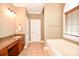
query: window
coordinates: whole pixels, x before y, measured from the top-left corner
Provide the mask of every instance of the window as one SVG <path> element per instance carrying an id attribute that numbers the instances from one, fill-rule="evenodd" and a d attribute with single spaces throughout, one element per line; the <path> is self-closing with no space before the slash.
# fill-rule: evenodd
<path id="1" fill-rule="evenodd" d="M 79 6 L 78 8 L 66 14 L 65 25 L 65 34 L 76 36 L 78 36 L 79 38 Z"/>

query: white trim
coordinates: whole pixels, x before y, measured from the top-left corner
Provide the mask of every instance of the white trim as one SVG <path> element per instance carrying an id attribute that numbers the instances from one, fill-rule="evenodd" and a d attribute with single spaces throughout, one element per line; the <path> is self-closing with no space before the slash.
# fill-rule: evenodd
<path id="1" fill-rule="evenodd" d="M 64 9 L 64 13 L 68 12 L 69 11 L 79 5 L 78 3 L 66 3 Z"/>
<path id="2" fill-rule="evenodd" d="M 28 41 L 28 43 L 32 43 L 34 41 Z M 38 41 L 41 42 L 45 42 L 43 41 Z"/>
<path id="3" fill-rule="evenodd" d="M 25 48 L 29 47 L 28 46 L 28 44 L 23 47 Z"/>
<path id="4" fill-rule="evenodd" d="M 79 37 L 72 36 L 64 34 L 63 37 L 68 39 L 71 40 L 78 42 L 79 42 Z"/>

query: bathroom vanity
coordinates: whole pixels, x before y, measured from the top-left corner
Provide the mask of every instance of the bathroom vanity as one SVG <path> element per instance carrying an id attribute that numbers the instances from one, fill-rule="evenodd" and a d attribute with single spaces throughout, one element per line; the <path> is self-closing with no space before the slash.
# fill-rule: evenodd
<path id="1" fill-rule="evenodd" d="M 24 37 L 25 39 L 24 35 L 16 35 L 13 37 L 4 38 L 0 39 L 0 56 L 15 56 L 19 55 L 19 54 L 22 50 L 24 48 L 25 42 Z"/>

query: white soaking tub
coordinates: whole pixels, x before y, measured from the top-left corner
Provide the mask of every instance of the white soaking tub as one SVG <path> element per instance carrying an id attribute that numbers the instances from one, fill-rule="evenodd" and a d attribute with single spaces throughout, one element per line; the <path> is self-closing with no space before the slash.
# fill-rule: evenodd
<path id="1" fill-rule="evenodd" d="M 67 41 L 63 39 L 48 39 L 47 42 L 47 44 L 50 50 L 52 56 L 53 52 L 56 56 L 79 56 L 79 46 L 73 43 Z"/>

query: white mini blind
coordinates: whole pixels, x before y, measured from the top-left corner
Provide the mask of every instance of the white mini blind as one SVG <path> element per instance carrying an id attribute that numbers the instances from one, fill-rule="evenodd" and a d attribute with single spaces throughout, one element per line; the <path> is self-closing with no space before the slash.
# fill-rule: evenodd
<path id="1" fill-rule="evenodd" d="M 65 23 L 66 21 L 65 26 L 65 33 L 71 35 L 79 36 L 79 8 L 75 10 L 67 14 L 66 13 L 66 18 Z"/>

